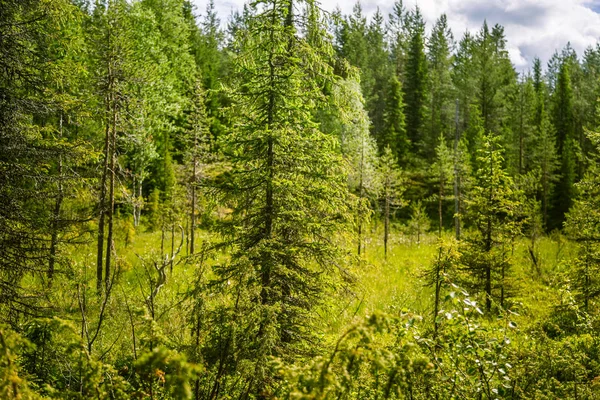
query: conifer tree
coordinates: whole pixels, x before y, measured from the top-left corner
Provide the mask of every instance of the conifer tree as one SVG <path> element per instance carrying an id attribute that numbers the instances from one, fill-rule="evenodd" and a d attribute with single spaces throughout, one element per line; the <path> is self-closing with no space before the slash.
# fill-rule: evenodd
<path id="1" fill-rule="evenodd" d="M 389 146 L 384 149 L 380 159 L 378 169 L 381 181 L 381 196 L 383 200 L 384 232 L 384 254 L 387 258 L 390 230 L 391 230 L 390 219 L 392 207 L 398 207 L 403 205 L 403 200 L 401 197 L 404 190 L 401 172 L 398 167 L 398 162 Z"/>
<path id="2" fill-rule="evenodd" d="M 313 118 L 315 107 L 322 102 L 322 94 L 313 77 L 318 72 L 333 79 L 331 69 L 295 30 L 301 16 L 293 14 L 297 3 L 285 0 L 270 0 L 257 3 L 257 14 L 249 18 L 248 35 L 238 37 L 240 52 L 233 60 L 235 81 L 230 93 L 235 126 L 223 145 L 233 169 L 221 186 L 225 201 L 233 207 L 231 219 L 223 228 L 225 242 L 230 248 L 231 260 L 216 270 L 217 281 L 231 287 L 230 294 L 237 299 L 225 313 L 233 317 L 223 326 L 215 325 L 214 338 L 223 337 L 220 360 L 215 360 L 208 397 L 214 398 L 232 394 L 231 389 L 260 398 L 269 398 L 276 383 L 270 379 L 267 363 L 268 357 L 275 356 L 292 361 L 301 353 L 312 353 L 307 341 L 315 332 L 313 324 L 314 310 L 325 294 L 325 278 L 337 256 L 332 244 L 332 238 L 347 213 L 347 191 L 337 139 L 320 131 Z M 324 47 L 318 52 L 331 51 Z"/>
<path id="3" fill-rule="evenodd" d="M 416 236 L 416 243 L 420 245 L 422 236 L 429 230 L 430 226 L 430 221 L 425 208 L 422 201 L 418 200 L 411 204 L 411 214 L 410 219 L 407 226 L 409 234 Z"/>
<path id="4" fill-rule="evenodd" d="M 455 88 L 458 102 L 457 106 L 459 115 L 458 128 L 460 133 L 467 129 L 470 118 L 471 105 L 474 101 L 474 96 L 477 90 L 475 67 L 475 62 L 473 54 L 476 45 L 475 38 L 467 31 L 458 44 L 457 51 L 453 58 L 452 73 L 452 81 Z"/>
<path id="5" fill-rule="evenodd" d="M 371 20 L 366 34 L 367 52 L 368 61 L 367 68 L 371 73 L 372 84 L 369 92 L 363 92 L 366 102 L 366 107 L 368 111 L 371 122 L 371 134 L 377 139 L 381 137 L 385 124 L 385 112 L 386 96 L 388 91 L 389 77 L 393 75 L 393 71 L 390 67 L 389 56 L 386 46 L 385 37 L 385 28 L 382 14 L 378 8 Z"/>
<path id="6" fill-rule="evenodd" d="M 97 244 L 97 265 L 96 276 L 97 292 L 101 292 L 104 279 L 105 289 L 109 286 L 110 279 L 112 258 L 114 254 L 114 218 L 117 175 L 117 133 L 124 128 L 125 101 L 126 103 L 125 82 L 127 78 L 127 63 L 131 54 L 131 44 L 130 40 L 131 26 L 126 14 L 128 5 L 124 0 L 110 0 L 105 3 L 97 2 L 94 11 L 93 19 L 94 23 L 94 30 L 92 46 L 95 50 L 95 64 L 98 71 L 98 82 L 99 92 L 98 96 L 101 100 L 104 111 L 102 123 L 104 131 L 104 139 L 103 162 L 98 209 L 99 214 Z"/>
<path id="7" fill-rule="evenodd" d="M 76 108 L 72 95 L 78 90 L 77 76 L 69 77 L 61 67 L 80 65 L 69 53 L 82 43 L 72 44 L 67 42 L 78 28 L 76 20 L 79 11 L 68 1 L 49 2 L 10 0 L 0 3 L 0 143 L 0 319 L 3 323 L 22 324 L 21 316 L 32 312 L 39 295 L 33 296 L 21 282 L 24 277 L 45 274 L 51 279 L 58 259 L 58 245 L 63 241 L 60 237 L 66 226 L 64 211 L 66 202 L 75 187 L 67 167 L 77 165 L 80 161 L 75 142 L 70 142 L 68 132 L 71 125 L 66 117 L 74 114 L 68 104 Z M 35 284 L 39 292 L 44 288 Z"/>
<path id="8" fill-rule="evenodd" d="M 486 134 L 483 140 L 482 146 L 478 152 L 478 169 L 475 175 L 475 182 L 466 201 L 467 205 L 466 217 L 468 222 L 473 226 L 474 230 L 466 240 L 461 261 L 468 271 L 468 277 L 465 283 L 468 287 L 484 295 L 487 313 L 491 311 L 493 300 L 497 300 L 501 307 L 509 294 L 508 288 L 509 272 L 511 264 L 510 257 L 511 253 L 510 249 L 513 238 L 520 234 L 522 221 L 521 194 L 503 167 L 502 149 L 498 143 L 498 139 Z"/>
<path id="9" fill-rule="evenodd" d="M 205 100 L 204 91 L 200 79 L 198 79 L 193 92 L 192 107 L 188 120 L 189 124 L 189 130 L 187 140 L 187 149 L 185 160 L 187 164 L 191 164 L 189 181 L 190 209 L 189 240 L 189 254 L 194 254 L 195 250 L 195 243 L 197 219 L 198 193 L 201 179 L 205 176 L 205 167 L 210 161 L 210 155 L 211 139 L 205 105 Z"/>
<path id="10" fill-rule="evenodd" d="M 403 163 L 406 159 L 410 145 L 406 133 L 406 129 L 403 98 L 401 84 L 398 78 L 393 75 L 390 79 L 388 86 L 388 93 L 386 100 L 384 115 L 384 126 L 382 136 L 378 141 L 379 151 L 382 152 L 386 147 L 390 147 L 395 157 L 399 162 Z"/>
<path id="11" fill-rule="evenodd" d="M 591 312 L 591 306 L 600 294 L 600 282 L 598 278 L 600 273 L 600 171 L 597 154 L 583 179 L 576 184 L 577 190 L 577 196 L 572 207 L 566 216 L 565 228 L 567 233 L 578 243 L 579 252 L 574 262 L 574 269 L 572 273 L 579 298 L 587 312 Z M 596 150 L 600 152 L 600 134 L 591 131 L 588 135 Z"/>
<path id="12" fill-rule="evenodd" d="M 406 41 L 407 37 L 406 26 L 406 12 L 402 0 L 398 0 L 394 2 L 392 13 L 389 14 L 387 32 L 388 30 L 388 40 L 390 51 L 390 55 L 393 62 L 393 71 L 401 82 L 404 82 L 404 77 L 406 57 Z"/>
<path id="13" fill-rule="evenodd" d="M 554 186 L 558 178 L 557 173 L 560 166 L 559 157 L 556 151 L 556 141 L 555 130 L 546 112 L 542 110 L 541 117 L 541 122 L 539 126 L 535 128 L 535 137 L 532 142 L 532 146 L 530 158 L 530 164 L 533 171 L 540 177 L 537 197 L 541 204 L 542 219 L 544 228 L 549 228 L 549 212 L 554 190 Z"/>
<path id="14" fill-rule="evenodd" d="M 436 140 L 443 134 L 448 135 L 448 132 L 452 132 L 454 111 L 453 91 L 450 68 L 452 61 L 451 54 L 453 50 L 453 37 L 448 25 L 446 15 L 442 15 L 435 24 L 427 45 L 428 49 L 428 63 L 429 67 L 428 82 L 428 88 L 430 95 L 430 106 L 428 109 L 427 124 L 427 140 L 428 148 L 433 148 Z M 431 150 L 427 155 L 432 156 Z"/>
<path id="15" fill-rule="evenodd" d="M 490 30 L 488 25 L 485 21 L 476 39 L 473 53 L 474 69 L 472 70 L 476 78 L 476 101 L 482 121 L 485 134 L 492 132 L 501 132 L 502 122 L 505 118 L 507 113 L 505 109 L 507 102 L 505 101 L 506 93 L 510 91 L 516 82 L 516 75 L 508 56 L 503 28 L 497 24 Z"/>
<path id="16" fill-rule="evenodd" d="M 552 202 L 552 211 L 548 229 L 561 229 L 564 221 L 564 216 L 569 209 L 572 203 L 573 194 L 573 186 L 575 182 L 575 149 L 573 103 L 573 95 L 570 76 L 570 67 L 568 62 L 564 60 L 560 66 L 553 98 L 552 120 L 556 131 L 556 150 L 560 157 L 560 164 L 559 179 L 556 185 Z"/>
<path id="17" fill-rule="evenodd" d="M 411 148 L 420 152 L 423 151 L 424 142 L 422 137 L 425 111 L 425 104 L 427 96 L 426 88 L 427 82 L 427 62 L 425 52 L 425 24 L 420 10 L 417 6 L 414 11 L 409 14 L 407 18 L 407 22 L 409 34 L 404 89 L 404 94 L 407 136 L 411 142 Z"/>
<path id="18" fill-rule="evenodd" d="M 438 209 L 438 235 L 441 239 L 443 228 L 444 202 L 447 195 L 448 188 L 452 183 L 454 179 L 453 162 L 453 157 L 452 153 L 446 144 L 446 141 L 443 134 L 440 134 L 438 144 L 435 149 L 436 153 L 436 158 L 435 162 L 432 166 L 432 174 L 435 180 L 435 183 L 438 189 L 437 195 Z"/>

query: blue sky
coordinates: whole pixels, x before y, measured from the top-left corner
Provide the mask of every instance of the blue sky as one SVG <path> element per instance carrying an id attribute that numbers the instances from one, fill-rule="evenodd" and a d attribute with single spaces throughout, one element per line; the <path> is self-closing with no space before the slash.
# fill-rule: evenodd
<path id="1" fill-rule="evenodd" d="M 527 70 L 535 56 L 540 57 L 544 63 L 551 57 L 555 49 L 562 49 L 569 41 L 580 56 L 589 45 L 594 46 L 600 38 L 600 0 L 404 0 L 404 6 L 409 9 L 418 4 L 430 29 L 441 13 L 446 13 L 455 38 L 459 40 L 465 31 L 477 32 L 485 18 L 490 25 L 497 23 L 504 25 L 508 43 L 508 48 L 512 62 L 518 70 Z M 386 15 L 390 12 L 394 4 L 394 0 L 362 0 L 361 4 L 366 15 L 372 15 L 378 7 Z M 225 22 L 233 10 L 241 8 L 245 0 L 214 0 L 221 20 Z M 320 0 L 321 6 L 330 12 L 338 6 L 346 13 L 350 13 L 356 1 L 330 0 Z M 208 0 L 194 0 L 200 14 L 204 13 Z"/>

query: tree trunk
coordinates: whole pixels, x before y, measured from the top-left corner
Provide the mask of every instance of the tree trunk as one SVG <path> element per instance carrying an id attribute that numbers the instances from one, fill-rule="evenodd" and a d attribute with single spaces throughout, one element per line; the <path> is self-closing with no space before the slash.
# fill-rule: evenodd
<path id="1" fill-rule="evenodd" d="M 114 246 L 113 245 L 114 216 L 115 200 L 115 179 L 116 157 L 116 141 L 117 131 L 116 127 L 117 121 L 117 112 L 116 97 L 114 93 L 112 93 L 112 124 L 111 131 L 110 164 L 109 171 L 110 175 L 109 192 L 109 205 L 107 215 L 108 234 L 107 236 L 106 253 L 105 274 L 104 278 L 106 290 L 110 283 L 111 259 Z"/>
<path id="2" fill-rule="evenodd" d="M 110 112 L 110 102 L 107 94 L 105 101 L 106 101 L 106 110 L 107 116 L 105 134 L 104 157 L 103 169 L 101 181 L 99 205 L 99 217 L 97 243 L 97 290 L 99 294 L 101 291 L 103 276 L 103 270 L 104 254 L 103 256 L 105 225 L 106 203 L 106 185 L 109 167 L 109 159 L 111 151 L 110 128 L 110 120 L 108 116 Z M 112 85 L 110 77 L 110 66 L 109 69 L 109 92 Z"/>
<path id="3" fill-rule="evenodd" d="M 190 254 L 194 254 L 195 248 L 196 213 L 196 186 L 197 164 L 197 154 L 196 156 L 197 148 L 197 133 L 195 133 L 194 140 L 193 170 L 192 177 L 191 197 L 190 230 Z"/>
<path id="4" fill-rule="evenodd" d="M 59 225 L 61 210 L 63 199 L 63 188 L 62 181 L 63 166 L 62 155 L 59 153 L 58 164 L 58 192 L 53 213 L 53 218 L 52 222 L 51 235 L 50 253 L 48 273 L 48 278 L 51 284 L 55 272 L 56 256 L 58 244 Z M 60 115 L 59 126 L 59 138 L 62 139 L 63 133 L 63 115 L 61 111 Z"/>
<path id="5" fill-rule="evenodd" d="M 461 236 L 460 215 L 459 217 L 460 209 L 460 177 L 458 165 L 458 155 L 459 133 L 459 102 L 456 98 L 455 123 L 454 155 L 454 187 L 455 209 L 454 223 L 455 225 L 455 234 L 456 240 L 460 240 Z"/>
<path id="6" fill-rule="evenodd" d="M 384 255 L 387 260 L 388 244 L 389 235 L 390 215 L 390 209 L 389 178 L 386 178 L 386 184 L 385 205 L 385 209 L 384 214 L 385 212 L 384 227 Z"/>

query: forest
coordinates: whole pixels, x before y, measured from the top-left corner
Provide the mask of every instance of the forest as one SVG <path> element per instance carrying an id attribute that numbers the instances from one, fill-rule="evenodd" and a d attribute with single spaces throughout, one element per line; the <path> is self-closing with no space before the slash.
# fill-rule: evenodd
<path id="1" fill-rule="evenodd" d="M 567 43 L 544 63 L 537 57 L 526 71 L 517 71 L 509 56 L 504 28 L 482 20 L 478 32 L 451 32 L 446 15 L 427 25 L 420 9 L 395 1 L 392 14 L 366 13 L 358 2 L 351 13 L 326 12 L 316 0 L 254 0 L 229 15 L 218 15 L 213 0 L 201 11 L 189 0 L 0 0 L 0 399 L 8 399 L 599 399 L 600 387 L 600 44 L 579 54 Z"/>

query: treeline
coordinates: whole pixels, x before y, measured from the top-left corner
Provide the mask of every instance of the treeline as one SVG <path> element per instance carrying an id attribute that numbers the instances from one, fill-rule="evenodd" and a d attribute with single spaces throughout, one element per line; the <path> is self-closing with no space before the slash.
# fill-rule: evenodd
<path id="1" fill-rule="evenodd" d="M 456 40 L 442 15 L 428 34 L 420 9 L 406 10 L 399 0 L 387 19 L 378 11 L 368 20 L 357 3 L 351 15 L 324 13 L 314 1 L 268 0 L 255 2 L 232 14 L 224 30 L 212 1 L 199 17 L 189 0 L 7 0 L 0 3 L 0 323 L 0 398 L 241 398 L 537 398 L 592 398 L 598 389 L 600 342 L 596 305 L 599 290 L 600 186 L 597 98 L 600 93 L 600 47 L 589 49 L 579 58 L 569 44 L 544 67 L 536 58 L 531 72 L 517 73 L 509 60 L 503 27 L 483 24 L 481 30 Z M 419 243 L 433 222 L 439 242 L 436 258 L 421 276 L 432 292 L 432 312 L 424 319 L 406 311 L 373 316 L 343 332 L 327 332 L 341 301 L 350 299 L 357 269 L 363 268 L 380 220 L 385 257 L 399 225 Z M 541 281 L 545 273 L 538 241 L 548 232 L 562 239 L 561 231 L 570 237 L 578 255 L 565 262 L 565 293 L 546 321 L 534 320 L 526 332 L 515 332 L 518 286 L 514 272 L 516 244 L 526 241 L 533 276 Z M 153 238 L 143 250 L 131 250 L 136 236 Z"/>

